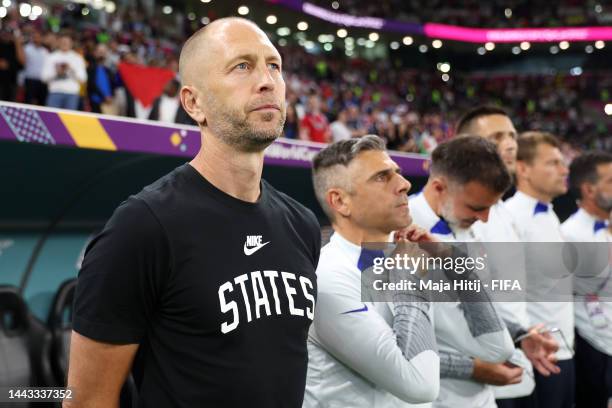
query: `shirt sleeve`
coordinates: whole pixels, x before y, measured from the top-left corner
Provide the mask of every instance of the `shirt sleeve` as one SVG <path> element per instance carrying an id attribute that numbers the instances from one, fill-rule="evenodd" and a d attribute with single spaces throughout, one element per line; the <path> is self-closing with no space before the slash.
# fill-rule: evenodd
<path id="1" fill-rule="evenodd" d="M 100 234 L 88 245 L 78 278 L 74 303 L 73 326 L 75 331 L 85 336 L 101 342 L 124 344 L 138 343 L 146 333 L 147 327 L 154 316 L 165 280 L 170 270 L 170 253 L 167 239 L 159 222 L 144 201 L 136 198 L 130 198 L 117 209 Z"/>
<path id="2" fill-rule="evenodd" d="M 433 331 L 429 323 L 429 331 L 409 338 L 404 336 L 403 340 L 416 340 L 407 346 L 413 346 L 416 351 L 411 353 L 408 347 L 403 350 L 393 329 L 376 311 L 360 302 L 360 291 L 341 286 L 330 292 L 318 292 L 317 317 L 314 322 L 317 339 L 321 346 L 341 362 L 370 381 L 408 403 L 421 403 L 433 401 L 437 396 L 439 389 L 439 359 L 435 349 L 420 346 L 435 343 Z M 423 327 L 421 320 L 428 319 L 419 307 L 408 302 L 403 302 L 395 307 L 394 314 L 399 319 L 397 327 L 404 326 L 417 330 Z M 431 337 L 431 342 L 423 341 L 424 337 Z"/>

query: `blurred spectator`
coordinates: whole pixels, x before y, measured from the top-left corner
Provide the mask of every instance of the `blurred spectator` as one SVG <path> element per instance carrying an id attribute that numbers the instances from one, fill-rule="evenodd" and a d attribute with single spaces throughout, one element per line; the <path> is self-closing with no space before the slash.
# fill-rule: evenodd
<path id="1" fill-rule="evenodd" d="M 49 92 L 46 105 L 52 107 L 77 110 L 79 106 L 79 95 L 81 84 L 87 82 L 87 74 L 83 57 L 73 50 L 73 43 L 71 37 L 67 35 L 63 35 L 59 37 L 58 45 L 58 49 L 50 54 L 46 60 L 44 65 L 42 78 L 48 85 Z"/>
<path id="2" fill-rule="evenodd" d="M 25 62 L 24 72 L 25 80 L 24 86 L 25 90 L 25 103 L 40 105 L 45 105 L 47 96 L 47 84 L 42 81 L 42 72 L 45 61 L 49 54 L 49 52 L 43 44 L 43 37 L 40 32 L 35 30 L 31 34 L 31 40 L 24 46 Z"/>
<path id="3" fill-rule="evenodd" d="M 118 110 L 114 100 L 114 91 L 116 87 L 115 78 L 115 73 L 105 65 L 108 55 L 108 47 L 104 44 L 98 44 L 95 49 L 92 60 L 87 70 L 87 91 L 89 98 L 91 109 L 94 113 L 117 114 Z"/>
<path id="4" fill-rule="evenodd" d="M 297 139 L 299 130 L 299 120 L 297 114 L 296 108 L 294 103 L 291 103 L 288 99 L 287 103 L 286 114 L 286 119 L 284 127 L 284 132 L 283 137 L 291 139 Z"/>
<path id="5" fill-rule="evenodd" d="M 308 99 L 307 112 L 300 122 L 299 137 L 302 140 L 308 140 L 316 142 L 327 143 L 331 141 L 331 134 L 327 118 L 321 113 L 319 96 L 315 95 L 310 95 Z"/>
<path id="6" fill-rule="evenodd" d="M 0 32 L 0 100 L 14 101 L 16 96 L 17 88 L 17 76 L 18 72 L 23 66 L 25 62 L 21 41 L 21 36 L 19 30 L 13 31 L 10 27 L 5 27 Z"/>
<path id="7" fill-rule="evenodd" d="M 167 83 L 161 96 L 154 101 L 148 119 L 153 120 L 157 120 L 169 123 L 178 123 L 182 124 L 195 125 L 194 121 L 187 114 L 182 107 L 179 99 L 178 92 L 180 88 L 180 84 L 176 79 L 172 79 Z"/>
<path id="8" fill-rule="evenodd" d="M 347 126 L 348 118 L 348 113 L 347 109 L 342 109 L 338 114 L 336 121 L 332 122 L 330 126 L 332 137 L 333 142 L 346 139 L 353 137 L 353 133 L 351 129 Z"/>
<path id="9" fill-rule="evenodd" d="M 47 49 L 50 52 L 54 52 L 57 48 L 57 43 L 58 39 L 56 34 L 52 32 L 49 32 L 44 35 L 43 44 Z"/>

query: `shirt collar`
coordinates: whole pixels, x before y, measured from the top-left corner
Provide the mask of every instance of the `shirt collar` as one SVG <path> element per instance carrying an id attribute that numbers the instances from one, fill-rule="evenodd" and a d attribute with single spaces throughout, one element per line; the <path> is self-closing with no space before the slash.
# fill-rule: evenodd
<path id="1" fill-rule="evenodd" d="M 552 203 L 546 203 L 538 201 L 537 199 L 521 191 L 517 190 L 514 197 L 521 202 L 525 203 L 528 207 L 532 208 L 532 215 L 534 216 L 540 213 L 548 213 L 553 207 Z"/>
<path id="2" fill-rule="evenodd" d="M 609 226 L 609 222 L 606 220 L 602 220 L 597 218 L 590 214 L 582 208 L 580 207 L 576 213 L 576 217 L 582 221 L 585 225 L 592 226 L 592 230 L 595 234 L 601 230 L 605 230 Z"/>
<path id="3" fill-rule="evenodd" d="M 414 206 L 418 208 L 421 216 L 418 225 L 434 234 L 443 235 L 451 235 L 453 232 L 446 220 L 443 219 L 436 214 L 427 201 L 423 193 L 421 192 L 416 195 L 410 197 L 409 200 L 414 200 Z"/>
<path id="4" fill-rule="evenodd" d="M 335 245 L 340 246 L 349 256 L 353 264 L 361 271 L 362 271 L 372 266 L 374 258 L 380 257 L 384 257 L 385 255 L 383 251 L 379 249 L 364 248 L 353 243 L 344 238 L 338 232 L 334 232 L 329 241 Z"/>

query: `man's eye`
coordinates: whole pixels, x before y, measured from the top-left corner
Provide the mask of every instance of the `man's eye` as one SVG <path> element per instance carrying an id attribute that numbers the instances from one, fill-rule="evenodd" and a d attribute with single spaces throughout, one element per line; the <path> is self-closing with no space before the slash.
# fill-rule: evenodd
<path id="1" fill-rule="evenodd" d="M 239 69 L 240 70 L 244 70 L 248 69 L 248 64 L 243 62 L 243 63 L 238 64 L 235 68 Z"/>
<path id="2" fill-rule="evenodd" d="M 268 64 L 270 68 L 276 70 L 280 70 L 280 65 L 275 63 L 270 63 Z"/>

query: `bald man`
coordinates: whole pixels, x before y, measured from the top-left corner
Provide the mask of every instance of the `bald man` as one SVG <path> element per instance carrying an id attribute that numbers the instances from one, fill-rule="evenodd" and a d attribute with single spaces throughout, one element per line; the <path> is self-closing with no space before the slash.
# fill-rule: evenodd
<path id="1" fill-rule="evenodd" d="M 308 359 L 306 345 L 307 334 L 314 315 L 316 292 L 315 272 L 321 245 L 318 222 L 311 212 L 261 179 L 265 148 L 281 135 L 285 117 L 285 88 L 280 55 L 263 32 L 253 23 L 237 17 L 217 20 L 193 35 L 184 45 L 180 58 L 181 87 L 180 96 L 184 109 L 200 127 L 202 146 L 195 158 L 121 203 L 103 230 L 88 247 L 79 277 L 75 301 L 68 382 L 75 400 L 63 402 L 65 407 L 118 407 L 120 388 L 131 370 L 139 391 L 139 407 L 298 407 L 302 405 Z"/>

